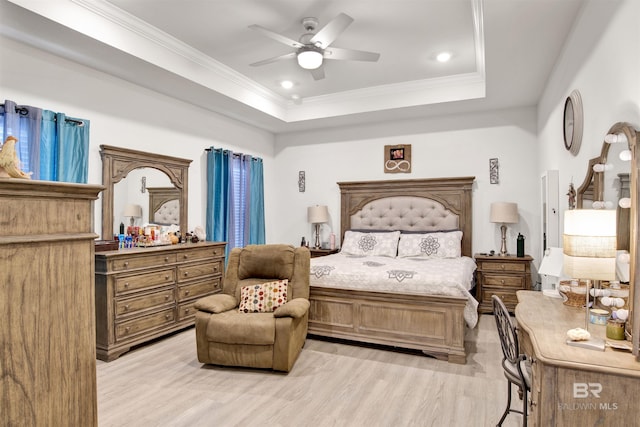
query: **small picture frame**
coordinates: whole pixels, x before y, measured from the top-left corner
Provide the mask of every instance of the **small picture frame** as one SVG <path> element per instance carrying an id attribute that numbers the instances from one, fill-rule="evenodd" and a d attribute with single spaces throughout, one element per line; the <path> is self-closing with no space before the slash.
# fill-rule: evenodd
<path id="1" fill-rule="evenodd" d="M 306 182 L 305 175 L 305 171 L 299 171 L 298 176 L 298 184 L 299 192 L 305 192 L 305 187 L 306 185 L 305 180 Z"/>
<path id="2" fill-rule="evenodd" d="M 499 184 L 499 165 L 498 158 L 492 158 L 490 159 L 489 160 L 489 166 L 490 184 Z"/>
<path id="3" fill-rule="evenodd" d="M 384 145 L 384 173 L 411 173 L 411 145 Z"/>

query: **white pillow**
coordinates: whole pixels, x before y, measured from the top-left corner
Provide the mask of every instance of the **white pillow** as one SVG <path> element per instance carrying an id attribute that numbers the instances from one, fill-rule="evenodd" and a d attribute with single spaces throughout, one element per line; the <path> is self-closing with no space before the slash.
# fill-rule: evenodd
<path id="1" fill-rule="evenodd" d="M 415 257 L 438 258 L 453 258 L 461 256 L 461 247 L 462 231 L 452 231 L 448 232 L 436 232 L 420 234 L 401 234 L 398 246 L 398 257 Z"/>
<path id="2" fill-rule="evenodd" d="M 354 255 L 381 256 L 396 257 L 400 235 L 400 231 L 388 232 L 374 232 L 370 233 L 349 231 L 345 231 L 345 235 L 341 250 L 342 253 Z"/>

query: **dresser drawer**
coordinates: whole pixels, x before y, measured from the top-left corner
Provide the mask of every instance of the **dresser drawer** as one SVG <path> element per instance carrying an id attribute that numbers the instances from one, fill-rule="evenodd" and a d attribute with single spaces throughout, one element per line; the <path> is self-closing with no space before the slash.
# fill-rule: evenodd
<path id="1" fill-rule="evenodd" d="M 196 300 L 194 300 L 189 302 L 183 303 L 178 306 L 178 321 L 182 321 L 191 319 L 195 318 L 196 311 L 195 306 Z"/>
<path id="2" fill-rule="evenodd" d="M 174 287 L 164 290 L 155 292 L 151 294 L 146 294 L 138 297 L 115 300 L 115 314 L 116 318 L 124 317 L 135 314 L 138 312 L 167 304 L 175 304 Z"/>
<path id="3" fill-rule="evenodd" d="M 180 262 L 183 261 L 187 261 L 203 259 L 209 259 L 224 256 L 224 247 L 206 247 L 204 248 L 197 248 L 180 251 L 182 252 L 178 254 L 177 260 Z"/>
<path id="4" fill-rule="evenodd" d="M 175 309 L 171 308 L 139 318 L 124 322 L 118 323 L 116 326 L 116 341 L 126 340 L 151 329 L 158 328 L 164 326 L 171 325 L 175 320 Z"/>
<path id="5" fill-rule="evenodd" d="M 145 272 L 144 274 L 119 277 L 116 279 L 115 290 L 116 295 L 151 288 L 167 285 L 175 283 L 175 269 L 167 269 Z"/>
<path id="6" fill-rule="evenodd" d="M 126 258 L 121 258 L 110 260 L 111 265 L 109 270 L 117 272 L 149 267 L 159 267 L 176 263 L 177 257 L 177 253 L 166 253 L 164 254 L 159 254 L 143 256 L 134 256 Z"/>
<path id="7" fill-rule="evenodd" d="M 178 282 L 183 282 L 191 279 L 198 278 L 204 276 L 208 276 L 215 275 L 221 273 L 222 269 L 222 260 L 218 260 L 210 262 L 195 264 L 182 265 L 178 267 Z"/>
<path id="8" fill-rule="evenodd" d="M 523 273 L 527 270 L 527 265 L 523 263 L 519 262 L 511 262 L 489 261 L 481 261 L 479 269 L 486 271 L 490 271 L 511 272 Z"/>
<path id="9" fill-rule="evenodd" d="M 206 280 L 195 283 L 180 286 L 178 290 L 178 301 L 182 301 L 195 298 L 213 293 L 221 290 L 221 278 L 219 277 Z"/>
<path id="10" fill-rule="evenodd" d="M 513 276 L 503 275 L 489 274 L 485 274 L 483 286 L 494 286 L 510 288 L 519 289 L 524 289 L 525 285 L 525 276 Z"/>

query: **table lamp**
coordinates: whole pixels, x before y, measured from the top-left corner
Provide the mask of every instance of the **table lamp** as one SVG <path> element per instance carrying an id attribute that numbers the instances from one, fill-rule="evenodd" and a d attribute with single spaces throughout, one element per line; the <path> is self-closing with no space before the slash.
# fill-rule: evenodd
<path id="1" fill-rule="evenodd" d="M 128 217 L 130 217 L 130 226 L 132 227 L 134 226 L 135 218 L 139 218 L 142 217 L 142 209 L 140 205 L 132 204 L 128 204 L 125 208 L 123 215 L 123 216 Z"/>
<path id="2" fill-rule="evenodd" d="M 320 249 L 320 224 L 328 222 L 329 218 L 329 215 L 327 206 L 321 205 L 323 206 L 318 205 L 314 206 L 308 207 L 308 222 L 313 224 L 315 227 L 315 249 Z"/>
<path id="3" fill-rule="evenodd" d="M 502 256 L 507 256 L 506 239 L 506 232 L 507 228 L 505 224 L 518 222 L 518 212 L 517 203 L 507 202 L 492 202 L 490 209 L 490 221 L 493 223 L 501 223 L 501 230 L 502 240 L 500 254 Z"/>
<path id="4" fill-rule="evenodd" d="M 615 280 L 616 256 L 616 210 L 573 209 L 565 211 L 564 222 L 563 247 L 564 258 L 563 263 L 564 273 L 571 278 L 586 280 L 586 301 L 585 330 L 588 331 L 589 317 L 589 299 L 590 293 L 589 286 L 591 280 L 597 287 L 600 280 Z M 591 349 L 604 351 L 604 341 L 598 338 L 592 337 L 587 340 L 574 341 L 568 340 L 567 344 Z"/>

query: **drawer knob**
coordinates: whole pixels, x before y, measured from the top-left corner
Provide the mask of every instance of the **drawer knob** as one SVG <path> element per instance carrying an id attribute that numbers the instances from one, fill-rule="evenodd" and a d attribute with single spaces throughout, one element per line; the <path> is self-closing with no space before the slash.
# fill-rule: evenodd
<path id="1" fill-rule="evenodd" d="M 183 254 L 183 258 L 186 259 L 188 259 L 188 254 Z"/>
<path id="2" fill-rule="evenodd" d="M 124 306 L 124 310 L 127 311 L 129 309 L 129 305 L 128 304 Z"/>
<path id="3" fill-rule="evenodd" d="M 125 282 L 124 287 L 126 289 L 130 288 L 129 287 L 129 282 Z"/>
<path id="4" fill-rule="evenodd" d="M 501 266 L 502 271 L 503 270 L 505 269 L 505 265 L 503 263 Z"/>
<path id="5" fill-rule="evenodd" d="M 184 273 L 185 278 L 187 275 L 188 277 L 188 273 L 186 270 Z"/>
<path id="6" fill-rule="evenodd" d="M 185 314 L 188 314 L 190 311 L 190 309 L 188 308 L 185 309 Z"/>
<path id="7" fill-rule="evenodd" d="M 189 295 L 190 294 L 190 290 L 186 290 L 185 293 L 185 295 Z"/>
<path id="8" fill-rule="evenodd" d="M 169 258 L 167 257 L 165 257 L 165 262 L 168 262 L 169 260 Z"/>
<path id="9" fill-rule="evenodd" d="M 124 267 L 127 268 L 128 268 L 129 262 L 127 261 L 125 262 L 124 263 Z"/>
<path id="10" fill-rule="evenodd" d="M 501 284 L 505 285 L 503 284 L 505 284 L 505 280 L 503 279 L 501 279 Z"/>
<path id="11" fill-rule="evenodd" d="M 170 276 L 169 275 L 165 275 L 165 280 L 169 280 Z"/>
<path id="12" fill-rule="evenodd" d="M 169 313 L 168 315 L 167 313 L 165 316 L 165 320 L 166 318 L 168 320 L 170 317 Z"/>
<path id="13" fill-rule="evenodd" d="M 125 333 L 128 333 L 130 331 L 130 327 L 125 327 Z"/>
<path id="14" fill-rule="evenodd" d="M 214 272 L 217 272 L 218 270 L 218 266 L 216 266 L 218 265 L 214 266 Z"/>
<path id="15" fill-rule="evenodd" d="M 165 295 L 165 300 L 168 300 L 169 299 L 169 295 Z"/>

